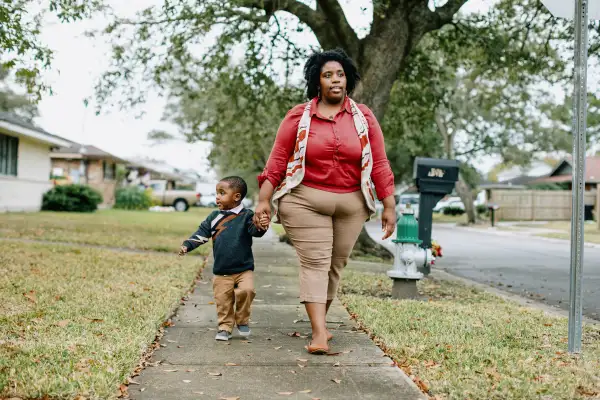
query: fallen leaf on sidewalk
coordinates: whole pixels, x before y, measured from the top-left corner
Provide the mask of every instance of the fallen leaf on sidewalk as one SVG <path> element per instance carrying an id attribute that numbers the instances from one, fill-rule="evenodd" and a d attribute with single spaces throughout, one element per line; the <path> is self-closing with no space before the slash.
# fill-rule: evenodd
<path id="1" fill-rule="evenodd" d="M 222 373 L 218 372 L 209 372 L 208 374 L 211 376 L 222 376 Z"/>
<path id="2" fill-rule="evenodd" d="M 128 380 L 130 385 L 132 384 L 135 385 L 140 385 L 140 383 L 131 379 Z"/>
<path id="3" fill-rule="evenodd" d="M 302 369 L 306 367 L 306 366 L 301 364 L 297 364 L 299 368 L 300 367 Z"/>
<path id="4" fill-rule="evenodd" d="M 302 320 L 294 320 L 293 323 L 295 324 L 301 321 Z"/>
<path id="5" fill-rule="evenodd" d="M 425 382 L 420 378 L 415 376 L 413 379 L 414 383 L 418 386 L 421 391 L 425 393 L 429 392 L 429 388 Z"/>
<path id="6" fill-rule="evenodd" d="M 169 369 L 165 370 L 162 371 L 166 372 L 176 372 L 179 370 L 175 369 Z"/>
<path id="7" fill-rule="evenodd" d="M 289 336 L 292 337 L 299 337 L 302 335 L 298 332 L 291 332 L 286 334 Z"/>
<path id="8" fill-rule="evenodd" d="M 336 356 L 342 354 L 341 352 L 336 352 L 332 353 L 327 353 L 327 356 Z"/>
<path id="9" fill-rule="evenodd" d="M 281 349 L 283 346 L 279 346 L 277 347 L 273 348 L 276 350 L 277 350 Z"/>
<path id="10" fill-rule="evenodd" d="M 191 383 L 191 380 L 183 380 L 184 383 Z"/>
<path id="11" fill-rule="evenodd" d="M 168 339 L 166 339 L 167 342 L 172 343 L 178 343 L 176 341 Z"/>
<path id="12" fill-rule="evenodd" d="M 194 372 L 197 370 L 193 369 L 187 369 L 186 372 Z"/>
<path id="13" fill-rule="evenodd" d="M 238 364 L 234 363 L 227 363 L 224 365 L 229 366 L 238 366 Z"/>
<path id="14" fill-rule="evenodd" d="M 308 359 L 304 359 L 298 358 L 297 361 L 302 362 L 308 362 Z"/>
<path id="15" fill-rule="evenodd" d="M 241 343 L 243 343 L 248 344 L 253 342 L 250 340 L 242 340 Z"/>
<path id="16" fill-rule="evenodd" d="M 310 393 L 311 391 L 310 389 L 306 389 L 306 390 L 299 391 L 299 393 Z"/>
<path id="17" fill-rule="evenodd" d="M 279 395 L 289 396 L 293 394 L 295 392 L 278 392 Z"/>
<path id="18" fill-rule="evenodd" d="M 290 370 L 290 373 L 295 374 L 296 374 L 296 371 L 292 370 Z"/>
<path id="19" fill-rule="evenodd" d="M 212 301 L 208 302 L 209 305 L 213 305 L 216 304 Z"/>
<path id="20" fill-rule="evenodd" d="M 218 400 L 240 400 L 240 397 L 222 397 Z"/>
<path id="21" fill-rule="evenodd" d="M 283 292 L 278 292 L 280 293 L 276 293 L 276 295 L 280 296 L 284 294 Z"/>
<path id="22" fill-rule="evenodd" d="M 332 379 L 332 381 L 338 384 L 342 383 L 341 382 L 341 380 L 339 379 Z"/>
<path id="23" fill-rule="evenodd" d="M 202 392 L 195 391 L 191 393 L 195 394 L 204 395 L 204 392 L 203 392 Z"/>
<path id="24" fill-rule="evenodd" d="M 269 284 L 268 285 L 264 285 L 261 287 L 265 288 L 268 288 L 272 286 L 273 285 Z"/>
<path id="25" fill-rule="evenodd" d="M 340 362 L 335 362 L 337 363 L 333 364 L 333 367 L 339 367 L 341 365 Z"/>
<path id="26" fill-rule="evenodd" d="M 146 388 L 142 388 L 141 387 L 140 392 L 142 392 L 146 390 Z"/>

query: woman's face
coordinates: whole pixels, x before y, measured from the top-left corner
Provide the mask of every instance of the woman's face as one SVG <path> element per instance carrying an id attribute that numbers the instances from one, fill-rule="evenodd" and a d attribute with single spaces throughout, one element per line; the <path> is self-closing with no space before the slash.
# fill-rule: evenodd
<path id="1" fill-rule="evenodd" d="M 333 61 L 329 61 L 322 66 L 320 77 L 320 89 L 322 98 L 326 100 L 329 103 L 337 104 L 345 98 L 347 79 L 343 67 L 339 62 Z"/>

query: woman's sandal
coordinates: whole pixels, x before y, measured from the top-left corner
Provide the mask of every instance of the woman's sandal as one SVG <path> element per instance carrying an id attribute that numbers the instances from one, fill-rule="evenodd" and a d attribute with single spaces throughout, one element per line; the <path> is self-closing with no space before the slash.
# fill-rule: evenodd
<path id="1" fill-rule="evenodd" d="M 309 345 L 305 347 L 308 352 L 309 353 L 315 355 L 325 355 L 329 353 L 329 349 L 328 347 L 320 346 L 313 346 L 310 342 Z"/>

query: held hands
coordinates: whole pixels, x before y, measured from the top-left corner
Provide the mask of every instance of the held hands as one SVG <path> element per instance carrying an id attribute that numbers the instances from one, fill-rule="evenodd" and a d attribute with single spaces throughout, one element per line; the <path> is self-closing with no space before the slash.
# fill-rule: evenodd
<path id="1" fill-rule="evenodd" d="M 271 217 L 271 207 L 268 201 L 259 202 L 255 209 L 255 213 L 253 218 L 253 222 L 256 227 L 261 230 L 265 231 L 269 228 Z"/>
<path id="2" fill-rule="evenodd" d="M 382 226 L 382 230 L 384 233 L 383 240 L 385 240 L 391 236 L 394 233 L 396 225 L 396 213 L 395 208 L 391 207 L 385 207 L 381 218 Z"/>

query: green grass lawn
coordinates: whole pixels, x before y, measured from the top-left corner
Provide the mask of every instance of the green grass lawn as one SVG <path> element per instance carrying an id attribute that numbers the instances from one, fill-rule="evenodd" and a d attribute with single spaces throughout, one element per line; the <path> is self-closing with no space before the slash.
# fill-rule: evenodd
<path id="1" fill-rule="evenodd" d="M 518 230 L 522 228 L 528 228 L 551 229 L 556 230 L 559 232 L 542 233 L 535 236 L 569 240 L 571 235 L 571 225 L 570 221 L 555 221 L 544 224 L 535 224 L 521 223 L 509 228 L 512 230 Z M 600 230 L 595 222 L 587 222 L 584 226 L 584 238 L 585 242 L 594 243 L 600 243 Z"/>
<path id="2" fill-rule="evenodd" d="M 189 237 L 212 210 L 205 208 L 191 208 L 189 212 L 179 213 L 163 213 L 144 211 L 102 210 L 92 213 L 64 213 L 50 212 L 28 213 L 12 213 L 0 214 L 0 238 L 18 238 L 109 246 L 133 249 L 150 250 L 169 252 L 176 252 L 183 240 Z M 211 247 L 206 245 L 193 252 L 207 254 Z"/>
<path id="3" fill-rule="evenodd" d="M 585 326 L 583 340 L 583 358 L 572 357 L 567 352 L 567 318 L 546 316 L 541 311 L 527 308 L 482 291 L 455 283 L 426 279 L 419 283 L 419 289 L 427 301 L 390 300 L 391 280 L 384 276 L 347 271 L 344 277 L 341 297 L 351 313 L 355 315 L 360 324 L 371 333 L 392 358 L 424 389 L 435 399 L 553 399 L 585 399 L 600 396 L 600 328 L 596 326 Z"/>
<path id="4" fill-rule="evenodd" d="M 132 372 L 155 337 L 160 326 L 190 287 L 201 266 L 201 258 L 178 258 L 173 255 L 122 253 L 104 250 L 0 241 L 0 347 L 0 397 L 72 399 L 79 395 L 92 399 L 113 399 L 118 388 Z M 64 219 L 55 217 L 62 233 L 75 236 L 78 226 L 90 234 L 88 223 L 93 216 L 75 216 L 64 214 Z M 108 212 L 96 214 L 111 221 L 101 232 L 107 232 L 109 226 L 122 228 L 126 222 L 116 223 L 119 214 L 127 221 L 129 214 Z M 42 214 L 41 229 L 51 230 L 50 214 Z M 30 218 L 25 216 L 19 226 L 33 225 L 36 213 Z"/>
<path id="5" fill-rule="evenodd" d="M 467 219 L 465 214 L 457 216 L 445 215 L 442 213 L 433 213 L 433 218 L 432 218 L 434 223 L 466 223 Z"/>

